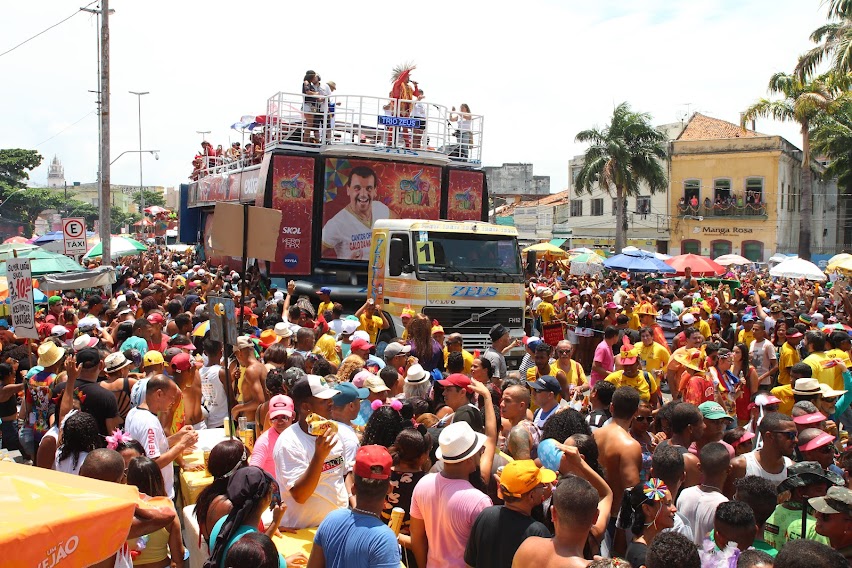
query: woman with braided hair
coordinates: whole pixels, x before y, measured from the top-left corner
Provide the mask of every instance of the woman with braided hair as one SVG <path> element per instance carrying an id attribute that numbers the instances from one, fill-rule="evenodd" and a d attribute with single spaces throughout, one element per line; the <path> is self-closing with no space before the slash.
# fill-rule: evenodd
<path id="1" fill-rule="evenodd" d="M 90 414 L 85 412 L 77 412 L 68 417 L 62 428 L 62 443 L 55 461 L 54 470 L 77 475 L 87 454 L 102 445 L 98 431 L 96 419 Z"/>

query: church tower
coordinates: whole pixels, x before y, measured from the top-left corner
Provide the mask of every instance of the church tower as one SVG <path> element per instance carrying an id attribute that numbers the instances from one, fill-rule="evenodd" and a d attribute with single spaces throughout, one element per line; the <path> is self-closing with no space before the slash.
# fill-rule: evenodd
<path id="1" fill-rule="evenodd" d="M 64 169 L 57 157 L 55 155 L 49 167 L 48 178 L 48 188 L 62 188 L 65 184 Z"/>

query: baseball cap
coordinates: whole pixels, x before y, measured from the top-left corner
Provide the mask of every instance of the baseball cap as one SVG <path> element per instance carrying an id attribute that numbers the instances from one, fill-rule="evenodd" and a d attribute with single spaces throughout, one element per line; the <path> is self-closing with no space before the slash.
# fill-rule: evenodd
<path id="1" fill-rule="evenodd" d="M 358 329 L 351 334 L 351 340 L 354 341 L 357 339 L 362 339 L 368 342 L 370 341 L 370 336 L 366 331 Z"/>
<path id="2" fill-rule="evenodd" d="M 368 341 L 363 339 L 359 337 L 352 341 L 350 347 L 351 350 L 363 350 L 368 351 L 374 347 L 374 345 Z"/>
<path id="3" fill-rule="evenodd" d="M 533 490 L 539 485 L 552 483 L 557 477 L 554 471 L 544 468 L 538 468 L 533 460 L 516 460 L 505 465 L 500 476 L 500 484 L 502 493 L 506 494 L 513 497 L 518 497 Z"/>
<path id="4" fill-rule="evenodd" d="M 100 330 L 101 328 L 101 323 L 96 317 L 88 316 L 78 320 L 77 328 L 81 330 L 88 329 L 92 329 L 96 328 Z"/>
<path id="5" fill-rule="evenodd" d="M 358 388 L 353 384 L 349 382 L 343 382 L 335 385 L 335 389 L 339 392 L 332 399 L 334 406 L 343 406 L 357 400 L 362 400 L 367 399 L 370 393 L 370 390 L 366 388 Z"/>
<path id="6" fill-rule="evenodd" d="M 172 337 L 169 342 L 170 346 L 192 351 L 196 349 L 195 345 L 192 342 L 186 335 L 179 334 Z"/>
<path id="7" fill-rule="evenodd" d="M 283 395 L 274 395 L 271 399 L 268 406 L 268 415 L 271 420 L 281 415 L 285 415 L 293 418 L 295 414 L 294 409 L 294 402 L 289 396 Z"/>
<path id="8" fill-rule="evenodd" d="M 244 335 L 237 338 L 237 350 L 241 350 L 249 348 L 254 348 L 254 344 L 250 337 Z"/>
<path id="9" fill-rule="evenodd" d="M 165 322 L 163 315 L 158 312 L 153 312 L 146 317 L 147 321 L 152 324 L 161 324 Z"/>
<path id="10" fill-rule="evenodd" d="M 741 321 L 743 323 L 749 322 L 753 322 L 754 321 L 754 317 L 751 313 L 747 313 L 742 316 Z"/>
<path id="11" fill-rule="evenodd" d="M 694 324 L 696 320 L 694 315 L 690 313 L 686 313 L 682 318 L 682 323 L 685 325 L 689 325 Z"/>
<path id="12" fill-rule="evenodd" d="M 562 388 L 557 379 L 553 376 L 549 375 L 545 375 L 540 377 L 534 381 L 528 383 L 531 388 L 537 391 L 544 391 L 559 394 L 562 392 Z"/>
<path id="13" fill-rule="evenodd" d="M 469 392 L 471 391 L 471 380 L 468 376 L 461 373 L 454 373 L 449 375 L 445 379 L 437 381 L 443 386 L 453 386 L 462 388 Z"/>
<path id="14" fill-rule="evenodd" d="M 789 339 L 797 339 L 802 337 L 802 333 L 798 331 L 798 330 L 794 328 L 791 332 L 786 334 L 786 338 Z"/>
<path id="15" fill-rule="evenodd" d="M 375 375 L 371 375 L 364 380 L 364 388 L 368 389 L 369 391 L 374 393 L 378 393 L 391 390 L 387 386 L 382 379 Z"/>
<path id="16" fill-rule="evenodd" d="M 353 470 L 354 474 L 365 479 L 370 479 L 385 480 L 390 478 L 393 460 L 389 452 L 384 446 L 376 445 L 368 445 L 359 447 L 356 453 L 355 462 Z"/>
<path id="17" fill-rule="evenodd" d="M 166 364 L 163 355 L 159 351 L 153 350 L 146 352 L 143 358 L 143 367 L 152 366 L 160 364 Z"/>
<path id="18" fill-rule="evenodd" d="M 732 420 L 732 417 L 727 414 L 721 405 L 713 401 L 707 401 L 697 406 L 704 418 L 711 420 L 726 419 Z"/>
<path id="19" fill-rule="evenodd" d="M 498 323 L 491 327 L 489 334 L 491 341 L 496 341 L 508 333 L 508 329 L 503 325 Z"/>
<path id="20" fill-rule="evenodd" d="M 809 499 L 809 503 L 815 510 L 825 514 L 832 514 L 841 513 L 847 515 L 852 515 L 852 491 L 842 486 L 836 486 L 828 489 L 827 494 L 823 497 L 817 497 Z"/>
<path id="21" fill-rule="evenodd" d="M 170 359 L 170 365 L 173 369 L 177 371 L 184 372 L 190 369 L 192 365 L 192 361 L 190 355 L 185 352 L 180 352 Z"/>
<path id="22" fill-rule="evenodd" d="M 389 359 L 401 354 L 405 354 L 410 353 L 411 349 L 411 345 L 404 345 L 398 342 L 391 342 L 385 347 L 384 354 L 385 359 Z"/>
<path id="23" fill-rule="evenodd" d="M 67 335 L 70 331 L 64 326 L 60 325 L 56 325 L 51 328 L 50 333 L 51 336 L 55 336 L 61 338 Z"/>
<path id="24" fill-rule="evenodd" d="M 835 437 L 827 433 L 823 432 L 805 444 L 799 445 L 798 447 L 800 451 L 808 451 L 813 450 L 817 448 L 825 446 L 834 442 Z"/>
<path id="25" fill-rule="evenodd" d="M 341 326 L 341 334 L 353 335 L 357 330 L 360 324 L 358 321 L 348 320 L 343 320 Z"/>
<path id="26" fill-rule="evenodd" d="M 293 398 L 299 400 L 314 397 L 325 400 L 331 399 L 340 392 L 334 388 L 330 388 L 323 377 L 311 374 L 297 380 L 292 389 Z"/>
<path id="27" fill-rule="evenodd" d="M 331 288 L 329 287 L 321 287 L 319 290 L 319 294 L 330 295 L 331 293 Z"/>
<path id="28" fill-rule="evenodd" d="M 101 361 L 100 353 L 96 349 L 90 348 L 86 348 L 77 353 L 76 358 L 77 362 L 85 369 L 90 369 L 98 365 Z"/>
<path id="29" fill-rule="evenodd" d="M 816 413 L 812 413 L 799 416 L 793 418 L 793 422 L 798 425 L 814 425 L 826 420 L 826 416 L 819 412 L 814 412 Z"/>

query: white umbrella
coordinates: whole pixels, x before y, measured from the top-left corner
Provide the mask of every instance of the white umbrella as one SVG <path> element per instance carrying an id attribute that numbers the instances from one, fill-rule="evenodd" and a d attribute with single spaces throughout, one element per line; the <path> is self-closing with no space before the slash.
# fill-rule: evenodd
<path id="1" fill-rule="evenodd" d="M 770 276 L 786 278 L 805 278 L 809 280 L 824 281 L 827 279 L 822 270 L 814 264 L 801 258 L 790 258 L 778 264 L 769 270 Z"/>
<path id="2" fill-rule="evenodd" d="M 752 261 L 740 255 L 734 254 L 725 254 L 727 255 L 722 255 L 714 259 L 716 263 L 723 266 L 736 265 L 746 265 L 753 264 Z"/>

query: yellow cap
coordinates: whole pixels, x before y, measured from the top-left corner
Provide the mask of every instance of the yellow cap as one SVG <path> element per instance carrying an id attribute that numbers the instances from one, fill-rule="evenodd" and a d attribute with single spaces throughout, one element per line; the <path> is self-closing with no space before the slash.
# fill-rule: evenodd
<path id="1" fill-rule="evenodd" d="M 536 467 L 534 460 L 516 460 L 504 466 L 500 479 L 501 491 L 511 496 L 518 497 L 533 490 L 538 485 L 551 483 L 556 480 L 556 473 L 550 469 Z"/>
<path id="2" fill-rule="evenodd" d="M 146 352 L 143 358 L 143 367 L 151 366 L 165 363 L 162 353 L 153 350 Z"/>

